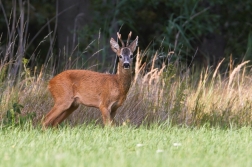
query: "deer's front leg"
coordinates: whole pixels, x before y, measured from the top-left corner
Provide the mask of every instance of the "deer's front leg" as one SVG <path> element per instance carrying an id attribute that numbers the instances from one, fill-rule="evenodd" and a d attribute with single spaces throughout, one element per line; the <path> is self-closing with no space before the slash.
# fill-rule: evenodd
<path id="1" fill-rule="evenodd" d="M 103 122 L 105 126 L 109 125 L 110 126 L 112 124 L 110 114 L 108 107 L 101 105 L 99 108 L 102 114 Z"/>

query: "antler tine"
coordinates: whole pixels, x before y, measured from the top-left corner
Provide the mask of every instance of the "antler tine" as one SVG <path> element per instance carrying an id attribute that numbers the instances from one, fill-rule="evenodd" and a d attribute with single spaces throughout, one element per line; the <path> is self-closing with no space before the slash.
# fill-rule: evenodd
<path id="1" fill-rule="evenodd" d="M 122 47 L 125 47 L 125 45 L 121 38 L 121 33 L 120 35 L 117 31 L 118 40 L 119 39 L 122 45 Z"/>
<path id="2" fill-rule="evenodd" d="M 126 46 L 129 46 L 129 42 L 132 34 L 131 30 L 129 34 L 128 33 L 128 37 L 127 41 Z"/>

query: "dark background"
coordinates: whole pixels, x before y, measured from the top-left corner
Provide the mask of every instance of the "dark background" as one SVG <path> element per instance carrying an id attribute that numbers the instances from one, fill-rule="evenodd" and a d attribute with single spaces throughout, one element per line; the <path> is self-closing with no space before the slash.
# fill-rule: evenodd
<path id="1" fill-rule="evenodd" d="M 10 61 L 14 63 L 8 70 L 12 70 L 12 74 L 16 75 L 23 65 L 20 62 L 27 60 L 30 68 L 42 68 L 45 64 L 49 70 L 56 69 L 56 73 L 68 68 L 85 68 L 103 71 L 112 71 L 115 56 L 109 48 L 109 40 L 111 37 L 116 38 L 116 32 L 119 30 L 125 40 L 130 30 L 133 32 L 132 39 L 139 35 L 139 46 L 142 51 L 147 50 L 142 54 L 148 61 L 158 50 L 158 58 L 160 61 L 167 60 L 170 51 L 174 51 L 173 58 L 188 66 L 192 64 L 199 67 L 216 66 L 221 59 L 226 58 L 226 63 L 231 60 L 235 63 L 252 59 L 252 36 L 251 32 L 252 28 L 252 0 L 246 0 L 242 1 L 234 0 L 175 0 L 87 0 L 14 0 L 10 1 L 2 0 L 0 12 L 0 49 L 1 63 Z M 7 51 L 12 47 L 12 52 Z"/>

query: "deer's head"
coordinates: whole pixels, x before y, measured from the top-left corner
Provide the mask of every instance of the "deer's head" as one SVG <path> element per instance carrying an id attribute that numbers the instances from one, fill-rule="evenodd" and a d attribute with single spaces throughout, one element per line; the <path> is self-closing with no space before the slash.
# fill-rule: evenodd
<path id="1" fill-rule="evenodd" d="M 119 62 L 121 66 L 125 69 L 130 69 L 131 63 L 132 65 L 133 54 L 137 46 L 138 40 L 138 35 L 135 40 L 129 44 L 129 41 L 131 37 L 131 31 L 128 36 L 127 42 L 125 47 L 124 43 L 121 38 L 121 34 L 117 33 L 118 38 L 121 42 L 122 46 L 121 48 L 118 43 L 112 38 L 111 37 L 110 43 L 112 50 L 116 53 L 119 58 Z"/>

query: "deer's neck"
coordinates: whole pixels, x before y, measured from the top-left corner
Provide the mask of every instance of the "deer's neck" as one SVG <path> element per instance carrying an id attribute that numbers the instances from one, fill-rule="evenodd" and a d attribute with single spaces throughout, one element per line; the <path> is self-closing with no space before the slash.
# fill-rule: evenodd
<path id="1" fill-rule="evenodd" d="M 126 95 L 131 85 L 131 78 L 132 80 L 131 76 L 132 70 L 130 66 L 130 69 L 124 69 L 120 64 L 119 62 L 118 67 L 117 73 L 120 86 L 121 92 Z"/>

